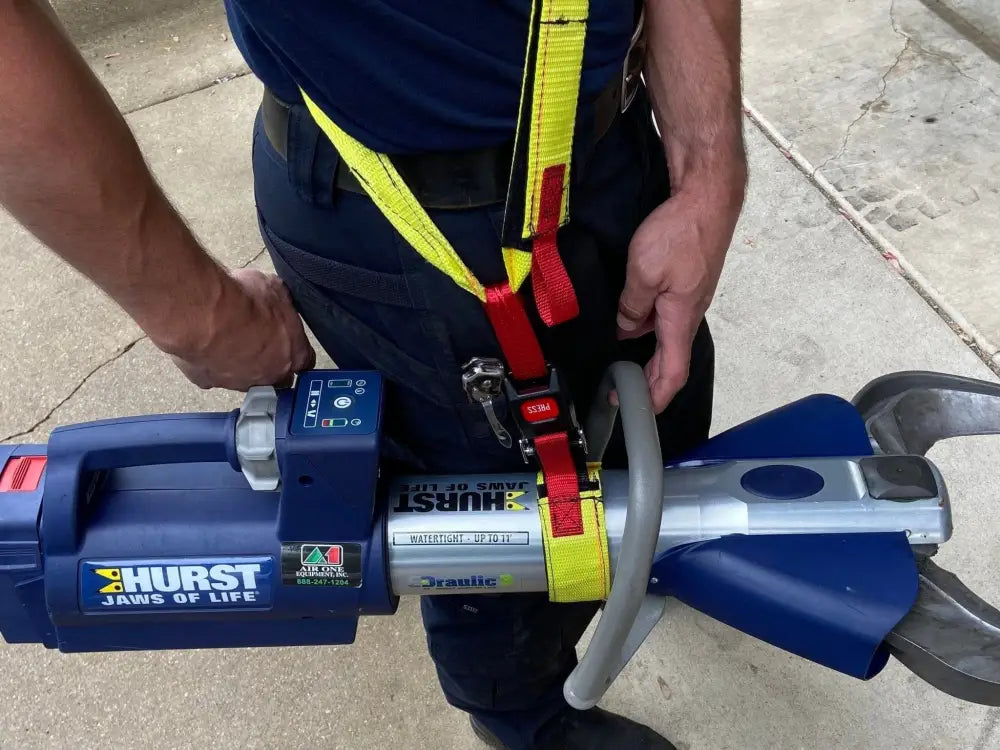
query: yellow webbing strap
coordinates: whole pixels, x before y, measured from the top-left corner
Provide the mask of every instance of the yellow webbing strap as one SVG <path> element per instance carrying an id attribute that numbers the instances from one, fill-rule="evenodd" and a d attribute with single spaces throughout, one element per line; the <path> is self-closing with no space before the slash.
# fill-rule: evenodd
<path id="1" fill-rule="evenodd" d="M 486 296 L 484 287 L 471 272 L 416 199 L 386 155 L 378 153 L 366 147 L 335 124 L 303 90 L 302 93 L 305 103 L 315 121 L 331 141 L 344 161 L 369 195 L 389 221 L 425 260 L 448 276 L 460 287 L 485 302 Z"/>
<path id="2" fill-rule="evenodd" d="M 566 165 L 559 225 L 567 221 L 571 156 L 589 4 L 589 0 L 534 0 L 532 18 L 540 14 L 536 65 L 525 67 L 526 72 L 533 67 L 534 73 L 530 92 L 526 74 L 521 97 L 532 95 L 523 238 L 530 238 L 538 222 L 543 172 L 550 166 Z M 300 89 L 309 112 L 368 194 L 395 228 L 425 260 L 451 278 L 458 285 L 484 302 L 485 290 L 438 229 L 397 172 L 388 156 L 369 149 L 343 130 L 326 115 L 306 92 Z M 518 291 L 531 271 L 531 252 L 514 248 L 503 248 L 503 256 L 511 290 Z"/>
<path id="3" fill-rule="evenodd" d="M 528 239 L 537 234 L 541 200 L 542 176 L 547 168 L 565 164 L 559 222 L 560 227 L 567 221 L 571 159 L 584 47 L 589 9 L 589 0 L 551 0 L 541 3 L 537 63 L 535 67 L 525 199 L 523 238 Z"/>
<path id="4" fill-rule="evenodd" d="M 502 252 L 505 266 L 512 291 L 517 292 L 530 273 L 532 261 L 532 256 L 530 252 L 514 248 L 503 248 Z"/>
<path id="5" fill-rule="evenodd" d="M 600 482 L 600 464 L 588 464 L 588 477 L 595 488 L 581 493 L 580 499 L 583 523 L 583 533 L 575 536 L 553 537 L 547 497 L 539 496 L 538 503 L 550 601 L 565 603 L 606 599 L 610 590 L 611 580 L 604 507 Z M 538 478 L 539 488 L 544 482 L 540 473 Z"/>

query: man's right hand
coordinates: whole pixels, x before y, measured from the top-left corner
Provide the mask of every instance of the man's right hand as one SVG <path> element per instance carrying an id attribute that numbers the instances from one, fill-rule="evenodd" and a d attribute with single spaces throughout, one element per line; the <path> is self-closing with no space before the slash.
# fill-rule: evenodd
<path id="1" fill-rule="evenodd" d="M 214 293 L 203 311 L 173 316 L 162 334 L 150 332 L 154 343 L 172 356 L 176 364 L 192 382 L 202 388 L 218 387 L 242 391 L 256 385 L 288 385 L 296 373 L 315 366 L 315 354 L 286 287 L 278 277 L 250 269 L 243 269 L 228 273 L 221 273 Z"/>

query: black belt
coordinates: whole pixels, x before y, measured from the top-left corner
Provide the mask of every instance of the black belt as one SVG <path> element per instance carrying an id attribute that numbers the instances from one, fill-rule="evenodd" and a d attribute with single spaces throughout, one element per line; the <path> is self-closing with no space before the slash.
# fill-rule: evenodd
<path id="1" fill-rule="evenodd" d="M 420 204 L 429 208 L 457 208 L 481 206 L 504 202 L 507 195 L 513 148 L 513 141 L 498 146 L 464 151 L 409 154 L 393 156 L 393 164 Z M 622 72 L 606 85 L 592 105 L 592 147 L 605 134 L 620 113 L 626 110 L 638 88 L 642 54 L 630 54 L 640 49 L 641 22 Z M 283 158 L 287 158 L 287 137 L 290 106 L 265 89 L 261 110 L 263 129 L 270 143 Z M 340 163 L 333 181 L 337 188 L 356 193 L 366 193 L 352 173 Z"/>

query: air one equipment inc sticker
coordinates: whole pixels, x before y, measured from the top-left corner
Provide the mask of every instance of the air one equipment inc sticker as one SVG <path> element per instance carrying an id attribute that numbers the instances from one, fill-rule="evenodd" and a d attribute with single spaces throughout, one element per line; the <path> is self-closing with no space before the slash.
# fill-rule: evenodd
<path id="1" fill-rule="evenodd" d="M 305 585 L 318 586 L 359 588 L 362 583 L 362 565 L 361 545 L 357 543 L 319 543 L 291 542 L 282 545 L 281 562 L 282 585 L 301 586 Z"/>

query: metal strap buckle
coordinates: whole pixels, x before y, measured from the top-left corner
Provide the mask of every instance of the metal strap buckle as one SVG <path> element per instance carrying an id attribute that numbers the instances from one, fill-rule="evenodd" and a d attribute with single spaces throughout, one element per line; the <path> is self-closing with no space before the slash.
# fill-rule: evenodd
<path id="1" fill-rule="evenodd" d="M 462 385 L 470 401 L 481 405 L 495 436 L 503 447 L 508 448 L 512 446 L 511 436 L 495 413 L 493 400 L 500 396 L 506 376 L 506 370 L 500 359 L 474 357 L 463 366 Z"/>
<path id="2" fill-rule="evenodd" d="M 640 87 L 642 70 L 644 63 L 646 49 L 645 24 L 645 8 L 641 12 L 627 52 L 622 67 L 621 98 L 621 112 L 625 113 L 633 101 Z"/>

